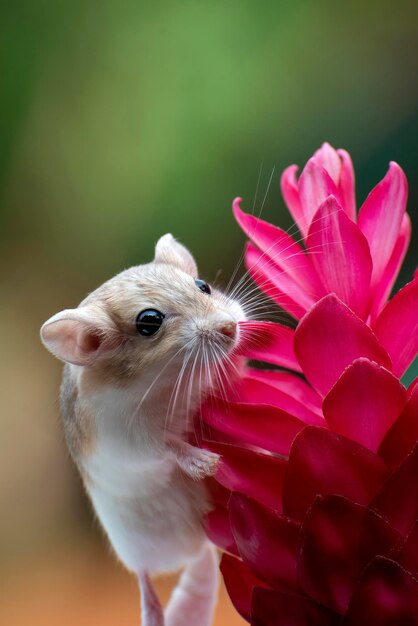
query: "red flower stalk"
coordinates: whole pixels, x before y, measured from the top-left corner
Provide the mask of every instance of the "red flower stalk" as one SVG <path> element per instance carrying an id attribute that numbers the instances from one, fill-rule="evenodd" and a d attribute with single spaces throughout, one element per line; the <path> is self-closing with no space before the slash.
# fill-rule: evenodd
<path id="1" fill-rule="evenodd" d="M 294 165 L 283 173 L 281 189 L 305 240 L 306 251 L 279 229 L 242 213 L 235 203 L 236 218 L 256 245 L 247 247 L 247 265 L 256 282 L 282 304 L 286 294 L 287 309 L 301 319 L 295 331 L 276 324 L 248 322 L 241 325 L 241 351 L 244 356 L 283 367 L 290 371 L 244 369 L 231 403 L 211 398 L 204 407 L 205 433 L 203 445 L 223 456 L 212 489 L 215 507 L 205 522 L 210 538 L 226 551 L 221 567 L 231 599 L 239 612 L 254 626 L 305 626 L 418 624 L 418 385 L 416 380 L 407 391 L 398 380 L 418 353 L 418 277 L 386 303 L 409 240 L 409 221 L 405 213 L 406 185 L 402 171 L 394 163 L 383 181 L 370 193 L 355 224 L 354 181 L 349 155 L 325 145 L 310 160 L 296 183 Z"/>

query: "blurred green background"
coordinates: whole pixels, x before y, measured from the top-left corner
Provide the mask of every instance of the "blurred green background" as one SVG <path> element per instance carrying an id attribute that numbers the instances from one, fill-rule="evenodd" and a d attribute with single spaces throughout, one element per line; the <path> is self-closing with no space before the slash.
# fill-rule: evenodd
<path id="1" fill-rule="evenodd" d="M 226 284 L 240 256 L 244 238 L 230 215 L 231 199 L 241 194 L 246 208 L 251 209 L 261 167 L 257 207 L 259 211 L 273 166 L 275 170 L 262 216 L 285 227 L 292 225 L 279 194 L 279 174 L 288 163 L 303 163 L 324 140 L 350 151 L 356 167 L 358 203 L 385 173 L 389 159 L 398 161 L 407 173 L 410 185 L 409 209 L 416 232 L 401 280 L 410 279 L 417 259 L 418 151 L 418 3 L 410 2 L 233 1 L 156 1 L 2 0 L 0 4 L 0 179 L 1 335 L 0 552 L 3 563 L 0 572 L 15 581 L 10 589 L 21 589 L 43 569 L 39 563 L 52 560 L 48 576 L 54 577 L 64 567 L 56 555 L 90 554 L 99 536 L 66 451 L 57 415 L 60 366 L 41 346 L 37 335 L 41 323 L 59 309 L 75 306 L 89 290 L 125 267 L 150 259 L 157 237 L 170 231 L 194 251 L 203 275 L 211 281 L 221 269 L 220 282 Z M 9 609 L 1 624 L 23 624 L 23 597 Z M 46 623 L 43 610 L 31 611 L 31 624 Z M 105 602 L 100 592 L 93 603 Z M 47 593 L 49 581 L 38 592 Z"/>

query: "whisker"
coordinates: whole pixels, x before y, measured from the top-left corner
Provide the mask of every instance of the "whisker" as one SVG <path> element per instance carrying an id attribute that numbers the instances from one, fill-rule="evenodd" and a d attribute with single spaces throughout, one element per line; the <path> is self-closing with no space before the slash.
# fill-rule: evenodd
<path id="1" fill-rule="evenodd" d="M 225 290 L 227 291 L 229 290 L 244 257 L 244 250 L 242 250 L 238 261 L 232 273 L 229 281 L 227 285 Z M 261 177 L 263 166 L 263 160 L 260 165 L 257 181 L 253 202 L 252 210 L 252 214 L 254 214 L 258 193 Z"/>
<path id="2" fill-rule="evenodd" d="M 189 428 L 190 412 L 190 405 L 192 394 L 192 386 L 194 383 L 194 374 L 198 358 L 200 354 L 201 346 L 200 344 L 196 352 L 195 358 L 189 375 L 187 386 L 186 412 L 186 432 Z"/>
<path id="3" fill-rule="evenodd" d="M 136 417 L 142 406 L 144 402 L 162 375 L 175 358 L 193 342 L 190 340 L 175 353 L 162 368 L 159 373 L 154 379 L 149 386 L 144 394 L 141 398 L 138 404 L 133 412 L 131 417 L 129 421 L 128 428 L 132 428 Z"/>
<path id="4" fill-rule="evenodd" d="M 166 417 L 165 422 L 165 432 L 167 431 L 173 420 L 174 412 L 176 408 L 179 393 L 186 368 L 192 356 L 193 352 L 191 350 L 188 355 L 184 358 L 183 363 L 172 391 L 167 409 Z"/>
<path id="5" fill-rule="evenodd" d="M 302 251 L 306 253 L 304 248 L 302 248 L 295 253 L 283 259 L 283 256 L 285 252 L 296 244 L 297 245 L 305 239 L 301 236 L 299 239 L 293 240 L 289 244 L 285 249 L 278 252 L 277 255 L 273 256 L 270 253 L 272 249 L 280 243 L 280 239 L 272 243 L 267 249 L 262 252 L 262 256 L 258 259 L 257 264 L 264 258 L 262 257 L 268 256 L 274 260 L 280 255 L 284 263 L 290 259 L 294 256 L 299 256 Z M 230 297 L 234 297 L 234 293 L 237 288 L 236 284 L 234 288 L 230 293 L 228 289 L 228 294 Z M 320 219 L 319 217 L 312 220 L 311 224 L 313 224 Z M 334 242 L 330 242 L 328 243 L 340 244 L 345 242 L 339 241 Z M 335 214 L 342 209 L 337 209 L 329 215 Z M 238 284 L 243 280 L 245 280 L 246 274 L 239 280 Z M 255 228 L 253 232 L 250 236 L 250 240 L 253 237 L 256 229 Z M 319 233 L 324 231 L 327 227 L 325 226 Z M 311 247 L 308 254 L 312 254 L 312 249 Z M 296 265 L 291 269 L 297 269 Z M 287 231 L 286 234 L 290 234 Z"/>
<path id="6" fill-rule="evenodd" d="M 221 361 L 219 360 L 212 344 L 209 344 L 208 346 L 212 356 L 213 365 L 216 373 L 217 381 L 216 391 L 220 392 L 222 398 L 226 403 L 227 397 L 227 393 L 220 369 L 221 365 Z"/>

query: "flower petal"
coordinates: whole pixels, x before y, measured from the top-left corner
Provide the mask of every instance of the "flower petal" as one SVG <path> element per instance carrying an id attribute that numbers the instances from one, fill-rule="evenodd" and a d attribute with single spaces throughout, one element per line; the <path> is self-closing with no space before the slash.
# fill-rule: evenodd
<path id="1" fill-rule="evenodd" d="M 297 400 L 303 404 L 318 416 L 322 417 L 322 401 L 316 392 L 301 378 L 293 373 L 274 370 L 267 370 L 263 369 L 247 368 L 248 375 L 252 378 L 262 381 L 280 390 L 290 394 Z"/>
<path id="2" fill-rule="evenodd" d="M 333 195 L 340 201 L 340 194 L 334 182 L 331 177 L 324 168 L 317 164 L 313 157 L 307 163 L 299 179 L 299 195 L 303 213 L 304 222 L 302 234 L 306 237 L 313 218 L 318 209 L 328 196 Z"/>
<path id="3" fill-rule="evenodd" d="M 394 297 L 388 302 L 374 324 L 374 330 L 380 342 L 388 352 L 392 360 L 394 374 L 398 376 L 402 375 L 417 355 L 418 351 L 418 276 L 398 291 Z"/>
<path id="4" fill-rule="evenodd" d="M 418 444 L 413 451 L 393 473 L 374 496 L 369 505 L 372 508 L 389 521 L 392 527 L 394 528 L 405 537 L 409 534 L 418 519 L 418 490 L 416 487 L 416 480 L 418 476 Z M 414 485 L 410 484 L 412 479 Z"/>
<path id="5" fill-rule="evenodd" d="M 300 527 L 298 523 L 275 512 L 240 494 L 232 494 L 229 503 L 230 522 L 233 534 L 241 557 L 257 577 L 276 589 L 297 590 L 296 558 Z"/>
<path id="6" fill-rule="evenodd" d="M 240 615 L 249 622 L 251 610 L 251 598 L 254 587 L 265 587 L 266 585 L 255 576 L 241 560 L 228 554 L 224 554 L 221 560 L 220 569 L 222 573 L 228 593 L 235 608 Z"/>
<path id="7" fill-rule="evenodd" d="M 258 626 L 339 626 L 341 617 L 335 613 L 330 611 L 309 598 L 298 594 L 274 591 L 257 587 L 253 591 L 252 605 L 251 610 L 251 626 Z"/>
<path id="8" fill-rule="evenodd" d="M 418 520 L 414 525 L 403 546 L 396 560 L 411 573 L 416 578 L 418 578 Z"/>
<path id="9" fill-rule="evenodd" d="M 355 222 L 356 220 L 355 180 L 354 170 L 351 158 L 348 152 L 340 148 L 337 152 L 341 159 L 341 167 L 339 185 L 340 195 L 341 193 L 342 206 L 349 218 Z"/>
<path id="10" fill-rule="evenodd" d="M 397 378 L 384 368 L 364 358 L 356 360 L 346 369 L 325 398 L 323 404 L 324 416 L 331 430 L 344 435 L 360 443 L 371 450 L 376 452 L 384 436 L 400 415 L 406 403 L 406 391 Z"/>
<path id="11" fill-rule="evenodd" d="M 406 206 L 407 196 L 407 180 L 402 170 L 396 163 L 391 162 L 387 174 L 370 193 L 359 212 L 358 224 L 369 243 L 373 264 L 372 285 L 376 285 L 381 280 L 386 266 L 392 254 L 398 236 Z"/>
<path id="12" fill-rule="evenodd" d="M 277 408 L 266 405 L 255 405 L 240 403 L 226 403 L 215 399 L 205 405 L 203 417 L 205 421 L 219 431 L 237 438 L 248 446 L 252 446 L 284 456 L 288 455 L 292 441 L 298 432 L 304 427 L 304 423 L 293 416 Z"/>
<path id="13" fill-rule="evenodd" d="M 312 158 L 315 162 L 327 172 L 337 186 L 339 182 L 341 170 L 341 161 L 337 152 L 328 142 L 324 142 L 320 148 L 315 152 Z"/>
<path id="14" fill-rule="evenodd" d="M 210 540 L 222 549 L 238 556 L 238 552 L 231 529 L 229 520 L 228 503 L 231 493 L 221 485 L 212 477 L 205 478 L 205 487 L 209 490 L 211 504 L 213 508 L 210 512 L 203 517 L 202 522 L 204 528 Z"/>
<path id="15" fill-rule="evenodd" d="M 251 244 L 247 243 L 245 249 L 245 263 L 248 273 L 257 285 L 264 293 L 281 307 L 297 319 L 301 318 L 314 301 L 307 292 L 303 289 L 290 277 L 259 250 Z M 243 300 L 245 306 L 245 294 Z"/>
<path id="16" fill-rule="evenodd" d="M 376 286 L 374 293 L 372 306 L 370 316 L 373 323 L 381 311 L 389 296 L 395 282 L 404 259 L 410 242 L 411 234 L 411 220 L 406 212 L 403 217 L 398 237 L 391 256 L 384 269 L 381 280 Z"/>
<path id="17" fill-rule="evenodd" d="M 208 443 L 206 447 L 222 456 L 216 474 L 216 480 L 223 486 L 231 491 L 237 491 L 247 495 L 267 506 L 280 510 L 281 504 L 282 485 L 287 464 L 285 460 L 274 455 L 261 453 L 231 445 L 218 443 Z"/>
<path id="18" fill-rule="evenodd" d="M 252 215 L 243 212 L 239 206 L 240 198 L 236 198 L 233 204 L 233 210 L 235 218 L 242 229 L 251 241 L 267 256 L 293 279 L 300 286 L 312 293 L 314 292 L 316 286 L 320 285 L 318 278 L 312 268 L 310 260 L 301 246 L 287 233 L 278 227 L 271 224 Z"/>
<path id="19" fill-rule="evenodd" d="M 284 170 L 281 177 L 280 183 L 282 195 L 289 210 L 289 211 L 298 227 L 302 235 L 305 224 L 305 222 L 299 196 L 298 183 L 296 176 L 298 169 L 299 169 L 297 165 L 291 165 Z"/>
<path id="20" fill-rule="evenodd" d="M 297 435 L 292 445 L 283 485 L 283 510 L 286 515 L 298 520 L 303 520 L 307 510 L 312 504 L 316 496 L 338 494 L 346 497 L 357 503 L 366 505 L 387 476 L 388 468 L 380 458 L 353 441 L 321 428 L 307 427 Z"/>
<path id="21" fill-rule="evenodd" d="M 376 555 L 392 556 L 398 553 L 401 543 L 401 537 L 386 521 L 371 510 L 338 496 L 317 497 L 302 526 L 302 539 L 300 553 L 299 581 L 302 588 L 307 594 L 318 602 L 342 614 L 346 611 L 350 598 L 363 570 Z"/>
<path id="22" fill-rule="evenodd" d="M 363 356 L 380 364 L 391 370 L 390 359 L 377 340 L 370 328 L 333 294 L 329 294 L 316 303 L 300 322 L 294 337 L 294 347 L 296 355 L 306 377 L 319 393 L 324 396 L 336 382 L 346 367 L 356 359 Z"/>
<path id="23" fill-rule="evenodd" d="M 385 461 L 393 467 L 397 467 L 412 450 L 418 440 L 418 386 L 416 383 L 412 389 L 409 398 L 401 415 L 388 432 L 382 442 L 379 449 L 379 453 Z"/>
<path id="24" fill-rule="evenodd" d="M 317 412 L 312 410 L 310 407 L 294 397 L 290 390 L 284 391 L 278 387 L 270 384 L 266 381 L 256 377 L 248 376 L 244 376 L 237 385 L 237 394 L 242 402 L 261 404 L 263 403 L 275 406 L 295 416 L 307 424 L 326 426 L 323 417 L 319 416 Z"/>
<path id="25" fill-rule="evenodd" d="M 367 312 L 372 264 L 368 244 L 366 239 L 357 226 L 345 213 L 340 206 L 334 196 L 330 196 L 321 205 L 315 215 L 309 230 L 307 245 L 314 266 L 327 292 L 333 292 L 360 317 L 364 318 Z"/>
<path id="26" fill-rule="evenodd" d="M 301 368 L 296 358 L 293 347 L 294 331 L 287 327 L 270 322 L 258 322 L 251 321 L 239 323 L 240 342 L 238 347 L 236 353 L 251 359 L 255 359 L 301 372 Z"/>
<path id="27" fill-rule="evenodd" d="M 418 581 L 415 579 L 398 564 L 387 558 L 377 557 L 366 569 L 354 593 L 349 605 L 346 617 L 343 621 L 343 626 L 400 626 L 404 625 L 413 626 L 418 625 Z"/>
<path id="28" fill-rule="evenodd" d="M 235 555 L 238 556 L 238 552 L 232 532 L 230 527 L 229 514 L 227 509 L 218 505 L 215 509 L 209 512 L 202 520 L 203 526 L 210 541 L 223 550 Z"/>

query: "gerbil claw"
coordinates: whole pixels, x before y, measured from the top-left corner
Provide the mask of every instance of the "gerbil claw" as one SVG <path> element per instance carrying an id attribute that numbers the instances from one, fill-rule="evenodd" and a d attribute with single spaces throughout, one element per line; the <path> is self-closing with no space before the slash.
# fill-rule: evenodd
<path id="1" fill-rule="evenodd" d="M 196 480 L 199 480 L 215 474 L 221 457 L 217 454 L 203 449 L 197 448 L 184 442 L 177 442 L 170 445 L 175 452 L 177 461 L 181 469 L 189 476 Z"/>
<path id="2" fill-rule="evenodd" d="M 193 448 L 194 453 L 187 461 L 187 473 L 192 477 L 196 479 L 201 479 L 205 477 L 215 475 L 220 459 L 219 455 L 206 450 Z"/>

